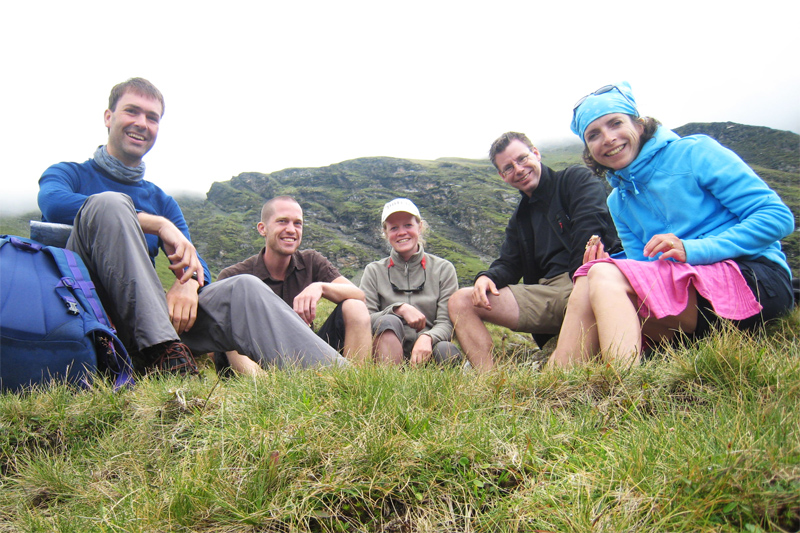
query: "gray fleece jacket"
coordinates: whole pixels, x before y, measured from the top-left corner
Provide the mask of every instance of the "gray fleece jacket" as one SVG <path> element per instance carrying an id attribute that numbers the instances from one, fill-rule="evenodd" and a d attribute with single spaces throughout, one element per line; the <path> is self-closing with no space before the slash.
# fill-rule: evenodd
<path id="1" fill-rule="evenodd" d="M 412 305 L 426 316 L 426 327 L 419 333 L 430 335 L 434 345 L 440 341 L 452 341 L 453 327 L 448 314 L 448 299 L 458 288 L 456 271 L 452 263 L 435 255 L 425 254 L 422 245 L 407 263 L 393 249 L 389 257 L 368 264 L 364 272 L 360 286 L 365 295 L 373 326 L 379 317 L 386 314 L 393 314 L 395 309 L 404 303 Z M 400 290 L 393 290 L 392 283 Z M 414 292 L 403 292 L 411 288 Z M 415 291 L 424 284 L 422 290 Z"/>

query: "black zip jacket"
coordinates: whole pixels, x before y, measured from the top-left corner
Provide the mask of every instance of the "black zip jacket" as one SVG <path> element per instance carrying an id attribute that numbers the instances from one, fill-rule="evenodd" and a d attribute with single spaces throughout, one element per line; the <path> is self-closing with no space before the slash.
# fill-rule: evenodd
<path id="1" fill-rule="evenodd" d="M 498 258 L 490 265 L 489 269 L 478 274 L 476 279 L 482 275 L 489 277 L 499 289 L 519 282 L 522 277 L 523 284 L 538 284 L 541 278 L 549 279 L 569 271 L 570 277 L 582 264 L 586 244 L 592 235 L 600 236 L 606 252 L 613 254 L 623 250 L 606 203 L 607 193 L 603 182 L 584 166 L 573 166 L 561 171 L 554 171 L 543 165 L 540 182 L 530 198 L 522 192 L 520 201 L 506 228 L 504 241 Z"/>

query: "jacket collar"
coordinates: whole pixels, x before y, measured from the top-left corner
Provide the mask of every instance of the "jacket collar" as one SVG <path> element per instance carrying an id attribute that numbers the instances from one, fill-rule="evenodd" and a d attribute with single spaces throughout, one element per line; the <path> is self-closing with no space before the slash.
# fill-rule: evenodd
<path id="1" fill-rule="evenodd" d="M 424 249 L 422 245 L 423 244 L 419 244 L 419 248 L 417 252 L 413 254 L 407 263 L 408 267 L 414 266 L 420 264 L 424 256 Z M 406 262 L 393 248 L 390 253 L 390 264 L 392 263 L 396 265 L 406 265 Z"/>
<path id="2" fill-rule="evenodd" d="M 553 181 L 550 174 L 550 169 L 544 165 L 540 165 L 541 171 L 539 183 L 529 198 L 522 190 L 520 193 L 526 201 L 532 204 L 540 200 L 549 199 L 553 193 Z"/>
<path id="3" fill-rule="evenodd" d="M 626 167 L 615 171 L 608 171 L 605 178 L 613 188 L 620 190 L 623 198 L 629 193 L 638 194 L 637 184 L 645 184 L 649 182 L 654 172 L 654 167 L 650 164 L 657 154 L 670 143 L 680 139 L 678 135 L 663 126 L 659 126 L 654 135 L 641 149 L 634 161 Z"/>

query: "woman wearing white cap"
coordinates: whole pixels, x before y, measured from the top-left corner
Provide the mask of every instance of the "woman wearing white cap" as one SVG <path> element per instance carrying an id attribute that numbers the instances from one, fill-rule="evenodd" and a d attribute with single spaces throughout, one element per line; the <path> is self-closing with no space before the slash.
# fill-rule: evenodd
<path id="1" fill-rule="evenodd" d="M 365 295 L 371 316 L 374 339 L 374 351 L 377 362 L 399 364 L 407 359 L 412 364 L 426 363 L 432 358 L 438 363 L 456 362 L 460 360 L 460 351 L 451 341 L 454 329 L 448 315 L 448 299 L 459 288 L 455 268 L 449 261 L 424 252 L 423 234 L 428 227 L 415 204 L 406 198 L 397 198 L 385 204 L 381 219 L 383 233 L 392 248 L 390 256 L 367 265 L 360 286 Z"/>

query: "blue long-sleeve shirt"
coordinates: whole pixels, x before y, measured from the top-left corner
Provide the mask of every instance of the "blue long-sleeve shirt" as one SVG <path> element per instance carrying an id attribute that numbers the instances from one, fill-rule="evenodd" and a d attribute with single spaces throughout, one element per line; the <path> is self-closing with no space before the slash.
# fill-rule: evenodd
<path id="1" fill-rule="evenodd" d="M 72 224 L 78 211 L 88 196 L 99 193 L 109 191 L 124 193 L 131 198 L 137 211 L 163 217 L 169 220 L 191 241 L 188 227 L 181 210 L 176 201 L 153 183 L 143 180 L 135 184 L 124 183 L 116 180 L 91 159 L 83 163 L 62 162 L 51 166 L 43 174 L 39 181 L 38 204 L 45 222 Z M 163 244 L 156 235 L 145 234 L 149 254 L 153 264 Z M 206 284 L 211 281 L 210 271 L 204 260 L 200 258 L 203 267 Z"/>

